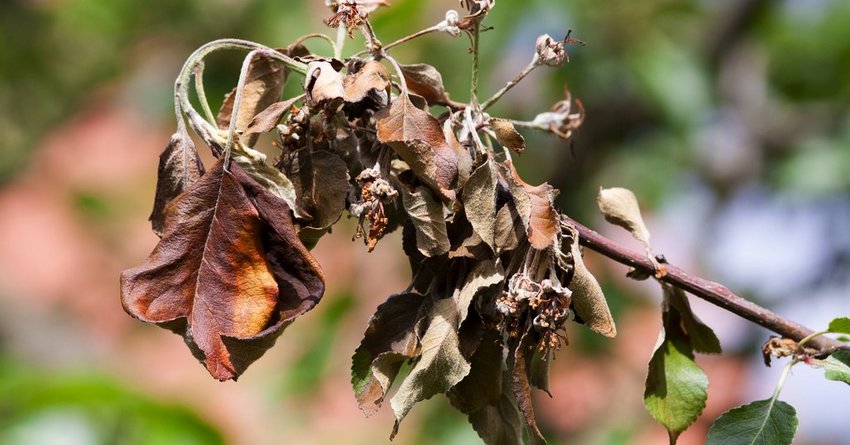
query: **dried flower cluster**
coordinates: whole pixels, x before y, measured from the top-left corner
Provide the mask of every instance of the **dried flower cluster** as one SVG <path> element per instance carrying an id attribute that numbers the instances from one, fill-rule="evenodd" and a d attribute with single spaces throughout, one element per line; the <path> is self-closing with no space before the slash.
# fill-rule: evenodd
<path id="1" fill-rule="evenodd" d="M 156 204 L 150 219 L 161 240 L 145 263 L 122 274 L 122 302 L 131 315 L 179 333 L 215 379 L 235 379 L 268 348 L 287 325 L 317 304 L 324 290 L 324 276 L 308 250 L 346 213 L 359 222 L 355 233 L 372 250 L 387 233 L 401 229 L 414 278 L 408 289 L 378 307 L 353 358 L 352 379 L 357 399 L 365 413 L 373 413 L 382 403 L 405 361 L 413 366 L 390 401 L 399 425 L 414 403 L 443 392 L 466 415 L 487 443 L 519 443 L 525 433 L 536 443 L 543 441 L 531 406 L 531 386 L 548 391 L 547 370 L 554 352 L 567 342 L 565 323 L 576 320 L 602 335 L 613 336 L 616 331 L 599 285 L 583 264 L 576 231 L 552 204 L 557 191 L 547 184 L 533 186 L 523 181 L 511 161 L 511 153 L 522 153 L 526 142 L 515 126 L 541 129 L 567 139 L 582 122 L 583 110 L 573 111 L 570 96 L 528 124 L 487 115 L 474 99 L 469 105 L 452 101 L 436 68 L 425 64 L 401 65 L 369 34 L 367 51 L 343 60 L 311 53 L 298 42 L 280 51 L 239 40 L 216 41 L 198 50 L 187 63 L 175 86 L 178 129 L 161 157 Z M 209 52 L 229 47 L 250 50 L 237 85 L 215 117 L 206 105 L 198 67 Z M 369 14 L 384 1 L 332 1 L 329 25 L 370 34 Z M 476 33 L 495 1 L 467 0 L 465 17 L 451 10 L 431 31 Z M 535 65 L 560 65 L 566 59 L 565 43 L 543 35 L 537 42 Z M 184 119 L 219 159 L 208 171 L 201 163 Z M 284 83 L 295 73 L 304 74 L 304 95 L 281 100 Z M 262 133 L 273 133 L 278 154 L 273 163 L 254 147 Z M 193 74 L 204 115 L 194 109 L 187 95 Z M 437 118 L 429 109 L 439 105 L 449 109 Z"/>

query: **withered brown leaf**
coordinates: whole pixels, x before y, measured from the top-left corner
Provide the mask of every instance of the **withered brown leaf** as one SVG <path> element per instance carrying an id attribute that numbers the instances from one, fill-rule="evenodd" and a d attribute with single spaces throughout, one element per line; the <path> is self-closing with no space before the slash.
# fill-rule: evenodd
<path id="1" fill-rule="evenodd" d="M 365 63 L 357 72 L 344 76 L 342 80 L 345 94 L 345 100 L 348 102 L 361 102 L 372 90 L 381 91 L 387 90 L 390 84 L 390 76 L 385 67 L 380 63 L 371 59 Z"/>
<path id="2" fill-rule="evenodd" d="M 352 382 L 359 407 L 368 416 L 374 414 L 380 407 L 403 362 L 419 354 L 419 340 L 417 334 L 417 327 L 420 319 L 427 314 L 430 300 L 421 295 L 410 293 L 393 295 L 385 302 L 379 306 L 370 321 L 363 338 L 352 359 Z"/>
<path id="3" fill-rule="evenodd" d="M 222 381 L 236 378 L 273 344 L 275 338 L 298 316 L 314 307 L 324 292 L 324 280 L 318 265 L 297 237 L 288 205 L 249 177 L 237 164 L 232 163 L 227 172 L 223 168 L 223 160 L 219 162 L 188 190 L 165 208 L 164 236 L 146 261 L 140 266 L 124 271 L 121 276 L 122 305 L 129 314 L 143 321 L 154 323 L 181 334 L 214 378 Z"/>
<path id="4" fill-rule="evenodd" d="M 405 82 L 410 91 L 417 94 L 422 97 L 431 105 L 446 105 L 450 100 L 440 72 L 433 66 L 426 64 L 413 64 L 409 65 L 399 65 L 404 76 Z"/>
<path id="5" fill-rule="evenodd" d="M 531 444 L 546 444 L 546 440 L 543 437 L 537 425 L 531 395 L 531 387 L 528 374 L 526 359 L 526 355 L 533 353 L 530 349 L 531 343 L 528 332 L 522 337 L 513 354 L 513 359 L 512 386 L 518 405 L 519 410 L 523 415 L 529 434 L 529 439 Z"/>
<path id="6" fill-rule="evenodd" d="M 282 93 L 287 74 L 286 70 L 278 61 L 262 55 L 256 55 L 250 63 L 236 120 L 236 129 L 238 133 L 243 133 L 240 138 L 241 142 L 249 146 L 254 146 L 258 138 L 256 133 L 249 134 L 244 133 L 255 116 L 272 104 L 278 101 Z M 226 95 L 217 117 L 217 122 L 220 128 L 225 129 L 229 127 L 234 105 L 236 93 L 236 87 Z"/>
<path id="7" fill-rule="evenodd" d="M 516 130 L 514 125 L 510 120 L 506 119 L 493 118 L 489 120 L 490 127 L 496 135 L 499 144 L 512 150 L 517 153 L 521 153 L 525 150 L 526 146 L 524 137 Z"/>
<path id="8" fill-rule="evenodd" d="M 496 220 L 497 214 L 496 203 L 497 187 L 499 176 L 495 164 L 489 160 L 477 168 L 465 183 L 462 194 L 463 203 L 467 217 L 474 230 L 489 247 L 493 252 L 497 252 L 496 243 Z"/>
<path id="9" fill-rule="evenodd" d="M 270 131 L 276 127 L 280 121 L 282 117 L 288 113 L 292 107 L 301 98 L 300 96 L 277 102 L 270 105 L 253 118 L 246 129 L 244 135 L 250 135 L 264 133 Z"/>
<path id="10" fill-rule="evenodd" d="M 537 186 L 533 186 L 524 182 L 510 161 L 505 161 L 505 166 L 509 169 L 511 178 L 509 185 L 520 214 L 527 223 L 527 233 L 529 242 L 536 250 L 545 250 L 553 244 L 555 235 L 558 231 L 559 224 L 557 212 L 554 207 L 553 200 L 557 192 L 552 186 L 546 183 Z M 520 203 L 527 205 L 527 209 L 521 208 Z"/>
<path id="11" fill-rule="evenodd" d="M 454 189 L 458 176 L 458 152 L 453 145 L 460 145 L 456 140 L 447 140 L 439 121 L 427 112 L 416 108 L 407 95 L 401 95 L 388 107 L 376 114 L 377 124 L 376 124 L 378 140 L 392 147 L 407 164 L 418 178 L 449 200 L 453 200 L 455 194 Z"/>
<path id="12" fill-rule="evenodd" d="M 181 122 L 177 132 L 172 136 L 169 144 L 160 155 L 157 184 L 153 210 L 149 218 L 152 224 L 152 229 L 158 236 L 162 237 L 165 217 L 164 212 L 166 205 L 179 195 L 185 191 L 198 179 L 204 174 L 204 168 L 196 148 L 190 136 L 186 133 L 184 124 Z"/>
<path id="13" fill-rule="evenodd" d="M 348 169 L 345 163 L 337 154 L 322 150 L 311 150 L 307 148 L 302 148 L 289 153 L 282 158 L 281 165 L 285 174 L 293 183 L 299 207 L 304 208 L 311 217 L 307 218 L 309 228 L 326 229 L 337 221 L 345 208 L 346 198 L 350 188 L 348 180 Z"/>

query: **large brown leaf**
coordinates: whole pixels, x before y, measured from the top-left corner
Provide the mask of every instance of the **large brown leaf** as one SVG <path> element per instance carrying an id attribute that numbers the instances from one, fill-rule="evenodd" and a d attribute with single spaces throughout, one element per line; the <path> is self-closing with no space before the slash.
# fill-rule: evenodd
<path id="1" fill-rule="evenodd" d="M 121 278 L 122 302 L 127 312 L 140 320 L 159 324 L 182 335 L 193 351 L 203 362 L 212 376 L 219 380 L 236 379 L 246 367 L 268 349 L 282 330 L 298 316 L 315 306 L 324 291 L 324 280 L 318 265 L 298 239 L 287 204 L 254 181 L 234 162 L 226 172 L 221 160 L 187 191 L 169 204 L 165 211 L 164 236 L 143 265 L 122 272 Z"/>
<path id="2" fill-rule="evenodd" d="M 355 103 L 363 100 L 372 91 L 383 91 L 387 90 L 390 84 L 390 76 L 385 67 L 380 63 L 371 59 L 365 63 L 358 71 L 344 76 L 342 80 L 346 101 Z"/>
<path id="3" fill-rule="evenodd" d="M 236 120 L 236 132 L 245 132 L 256 115 L 263 111 L 272 104 L 278 101 L 282 93 L 283 87 L 287 76 L 287 72 L 280 62 L 265 56 L 259 55 L 254 57 L 249 67 Z M 236 87 L 226 95 L 217 117 L 217 122 L 220 128 L 225 129 L 229 127 L 235 101 Z M 249 146 L 254 146 L 259 136 L 254 133 L 250 134 L 246 133 L 240 138 L 241 142 Z"/>
<path id="4" fill-rule="evenodd" d="M 376 126 L 378 139 L 393 148 L 420 180 L 450 200 L 454 198 L 454 190 L 458 177 L 459 152 L 455 146 L 459 145 L 456 140 L 448 141 L 438 120 L 428 113 L 415 107 L 407 95 L 401 95 L 387 108 L 382 109 L 376 116 L 377 122 Z"/>
<path id="5" fill-rule="evenodd" d="M 152 229 L 158 236 L 162 237 L 165 217 L 164 212 L 167 204 L 190 187 L 194 182 L 204 174 L 204 168 L 194 144 L 181 122 L 177 132 L 172 136 L 169 144 L 160 156 L 154 206 L 149 219 L 152 224 Z"/>
<path id="6" fill-rule="evenodd" d="M 558 191 L 547 183 L 535 186 L 525 183 L 520 177 L 510 161 L 505 161 L 505 165 L 510 170 L 509 186 L 520 215 L 526 223 L 528 239 L 533 247 L 538 250 L 544 250 L 550 247 L 554 242 L 554 238 L 559 226 L 557 213 L 552 202 Z"/>

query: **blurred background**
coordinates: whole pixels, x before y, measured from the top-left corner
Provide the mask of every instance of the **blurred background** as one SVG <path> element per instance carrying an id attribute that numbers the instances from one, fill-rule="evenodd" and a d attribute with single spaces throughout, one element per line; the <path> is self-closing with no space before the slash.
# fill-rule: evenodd
<path id="1" fill-rule="evenodd" d="M 353 225 L 345 220 L 314 251 L 329 280 L 324 302 L 289 328 L 276 345 L 236 383 L 214 382 L 173 333 L 130 319 L 119 305 L 118 272 L 141 262 L 157 243 L 146 222 L 152 204 L 158 155 L 175 127 L 172 109 L 172 83 L 187 54 L 211 39 L 237 36 L 280 47 L 309 32 L 328 31 L 321 21 L 329 16 L 321 0 L 150 0 L 16 0 L 0 2 L 0 444 L 385 444 L 393 423 L 389 406 L 368 420 L 358 411 L 349 382 L 350 358 L 375 307 L 410 280 L 398 233 L 386 238 L 371 255 L 360 242 L 352 243 Z M 528 120 L 562 98 L 565 83 L 587 108 L 587 121 L 569 143 L 528 131 L 529 150 L 516 162 L 528 182 L 550 181 L 561 190 L 558 206 L 580 221 L 631 247 L 640 248 L 623 232 L 605 225 L 595 210 L 597 188 L 623 185 L 638 193 L 652 232 L 655 249 L 675 264 L 731 286 L 737 292 L 813 328 L 823 328 L 833 316 L 850 315 L 850 2 L 843 0 L 633 0 L 501 1 L 487 20 L 495 29 L 482 35 L 483 97 L 497 90 L 530 60 L 538 34 L 564 35 L 570 29 L 588 45 L 570 47 L 571 63 L 558 69 L 540 69 L 493 108 L 493 114 Z M 610 341 L 575 327 L 552 372 L 553 399 L 540 392 L 536 400 L 540 425 L 553 444 L 663 444 L 667 435 L 642 409 L 643 381 L 660 325 L 660 290 L 652 282 L 634 283 L 624 278 L 625 268 L 589 252 L 586 261 L 602 282 L 618 324 L 619 338 Z M 698 356 L 711 381 L 707 409 L 679 443 L 701 444 L 712 421 L 731 406 L 769 397 L 782 367 L 764 368 L 758 350 L 770 333 L 693 298 L 694 310 L 720 334 L 724 356 Z M 800 421 L 796 444 L 850 444 L 850 390 L 800 365 L 780 396 L 797 408 Z M 441 395 L 416 407 L 400 429 L 398 444 L 477 444 L 481 441 Z M 441 70 L 454 99 L 468 99 L 468 39 L 434 34 L 393 50 L 400 62 L 429 62 Z M 446 9 L 460 7 L 455 0 L 395 0 L 373 16 L 377 35 L 386 43 L 442 20 Z M 207 91 L 215 108 L 236 81 L 242 54 L 225 53 L 207 63 Z M 362 48 L 362 40 L 348 41 L 346 55 Z M 329 51 L 323 42 L 312 40 L 313 51 Z"/>

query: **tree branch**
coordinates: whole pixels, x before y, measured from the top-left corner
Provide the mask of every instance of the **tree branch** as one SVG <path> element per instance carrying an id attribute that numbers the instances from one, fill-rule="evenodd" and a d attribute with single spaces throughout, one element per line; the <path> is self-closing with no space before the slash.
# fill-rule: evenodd
<path id="1" fill-rule="evenodd" d="M 785 319 L 773 312 L 735 294 L 723 285 L 693 275 L 673 265 L 665 264 L 666 274 L 661 279 L 717 306 L 768 329 L 784 337 L 799 341 L 813 333 L 814 331 L 795 322 Z M 568 217 L 568 219 L 579 231 L 580 244 L 620 263 L 651 274 L 655 273 L 654 265 L 645 254 L 636 252 L 619 245 Z M 824 354 L 828 354 L 840 349 L 848 350 L 848 345 L 828 337 L 820 336 L 810 341 L 809 345 Z"/>

